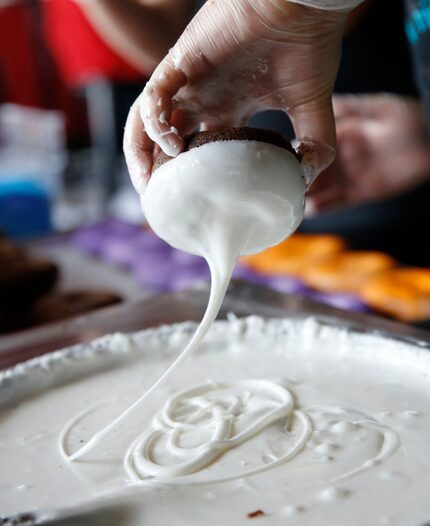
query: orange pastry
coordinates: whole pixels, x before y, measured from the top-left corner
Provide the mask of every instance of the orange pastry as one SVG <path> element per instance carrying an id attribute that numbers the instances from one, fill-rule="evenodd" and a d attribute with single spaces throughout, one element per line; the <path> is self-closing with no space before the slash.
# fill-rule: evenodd
<path id="1" fill-rule="evenodd" d="M 294 234 L 290 238 L 276 246 L 269 249 L 259 254 L 242 258 L 242 262 L 254 270 L 265 273 L 272 274 L 279 274 L 298 275 L 302 269 L 304 265 L 341 251 L 345 249 L 345 242 L 339 236 L 324 234 L 319 235 L 305 234 Z"/>
<path id="2" fill-rule="evenodd" d="M 430 319 L 430 269 L 414 268 L 403 268 L 391 270 L 367 280 L 360 292 L 361 298 L 376 310 L 400 320 L 405 321 L 417 321 L 426 319 Z"/>
<path id="3" fill-rule="evenodd" d="M 299 275 L 304 281 L 308 285 L 322 291 L 331 292 L 357 292 L 364 283 L 373 275 L 393 268 L 396 264 L 393 258 L 383 253 L 378 252 L 352 251 L 332 255 L 319 262 L 309 264 L 303 268 Z"/>

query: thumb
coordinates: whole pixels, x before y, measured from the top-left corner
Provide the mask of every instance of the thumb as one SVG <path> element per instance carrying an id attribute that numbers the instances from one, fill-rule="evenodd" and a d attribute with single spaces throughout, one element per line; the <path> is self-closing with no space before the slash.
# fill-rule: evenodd
<path id="1" fill-rule="evenodd" d="M 335 123 L 332 104 L 330 99 L 319 102 L 314 101 L 295 107 L 288 112 L 293 125 L 298 145 L 297 151 L 301 157 L 302 170 L 307 185 L 310 186 L 317 176 L 329 166 L 334 161 L 336 154 L 336 138 Z"/>

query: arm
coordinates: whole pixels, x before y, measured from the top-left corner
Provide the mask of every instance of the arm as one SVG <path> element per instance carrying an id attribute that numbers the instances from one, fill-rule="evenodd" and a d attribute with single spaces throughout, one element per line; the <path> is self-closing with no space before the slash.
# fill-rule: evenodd
<path id="1" fill-rule="evenodd" d="M 79 4 L 95 29 L 106 42 L 119 54 L 140 71 L 147 74 L 153 70 L 176 40 L 186 23 L 191 10 L 192 2 L 187 0 L 80 0 Z"/>

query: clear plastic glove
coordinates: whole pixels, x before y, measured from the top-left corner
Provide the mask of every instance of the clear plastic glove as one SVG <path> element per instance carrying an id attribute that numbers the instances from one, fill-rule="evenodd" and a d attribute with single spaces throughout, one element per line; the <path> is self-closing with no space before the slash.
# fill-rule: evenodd
<path id="1" fill-rule="evenodd" d="M 320 10 L 281 0 L 208 0 L 163 61 L 159 64 L 144 91 L 131 109 L 124 136 L 124 151 L 133 182 L 138 192 L 143 192 L 150 175 L 157 144 L 169 155 L 176 156 L 184 148 L 183 135 L 199 127 L 205 129 L 244 125 L 253 114 L 264 109 L 274 108 L 286 111 L 292 120 L 303 161 L 304 172 L 308 182 L 334 160 L 336 147 L 335 130 L 331 101 L 333 86 L 339 63 L 340 47 L 346 12 Z"/>
<path id="2" fill-rule="evenodd" d="M 430 140 L 426 125 L 424 109 L 418 100 L 391 95 L 377 95 L 349 96 L 335 96 L 333 100 L 336 120 L 338 147 L 338 158 L 318 179 L 312 187 L 307 199 L 307 210 L 310 214 L 391 197 L 413 188 L 430 179 Z"/>

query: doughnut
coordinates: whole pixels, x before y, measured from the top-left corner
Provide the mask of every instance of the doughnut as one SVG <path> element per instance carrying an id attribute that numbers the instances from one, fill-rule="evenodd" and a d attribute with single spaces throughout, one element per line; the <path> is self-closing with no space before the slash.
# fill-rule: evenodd
<path id="1" fill-rule="evenodd" d="M 361 251 L 349 251 L 331 255 L 318 262 L 308 264 L 301 270 L 300 275 L 305 283 L 310 286 L 321 291 L 328 292 L 357 292 L 370 276 L 393 268 L 396 264 L 393 258 L 381 252 Z"/>
<path id="2" fill-rule="evenodd" d="M 300 158 L 287 140 L 281 135 L 274 131 L 256 128 L 244 127 L 239 128 L 227 128 L 193 133 L 185 137 L 185 147 L 184 151 L 188 151 L 213 142 L 236 141 L 241 140 L 252 141 L 256 141 L 274 145 L 285 149 L 291 153 L 300 160 Z M 152 172 L 156 171 L 159 167 L 173 158 L 161 151 L 155 159 Z"/>
<path id="3" fill-rule="evenodd" d="M 338 253 L 345 249 L 345 243 L 339 236 L 324 234 L 319 235 L 305 234 L 294 234 L 287 240 L 259 254 L 242 258 L 243 263 L 256 271 L 269 274 L 286 274 L 299 277 L 304 265 L 317 261 L 327 256 Z"/>
<path id="4" fill-rule="evenodd" d="M 393 317 L 399 320 L 409 322 L 430 319 L 430 269 L 418 268 L 398 268 L 383 273 L 368 279 L 361 288 L 360 293 L 361 298 L 376 310 L 382 313 Z"/>
<path id="5" fill-rule="evenodd" d="M 293 233 L 302 221 L 304 213 L 304 195 L 306 187 L 298 157 L 287 140 L 275 132 L 244 127 L 201 132 L 185 138 L 185 150 L 173 159 L 162 152 L 157 155 L 145 193 L 141 197 L 141 205 L 148 224 L 159 237 L 175 248 L 197 255 L 206 256 L 215 249 L 215 243 L 220 248 L 236 251 L 234 256 L 254 254 L 278 243 Z"/>

